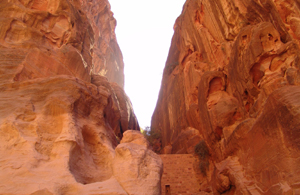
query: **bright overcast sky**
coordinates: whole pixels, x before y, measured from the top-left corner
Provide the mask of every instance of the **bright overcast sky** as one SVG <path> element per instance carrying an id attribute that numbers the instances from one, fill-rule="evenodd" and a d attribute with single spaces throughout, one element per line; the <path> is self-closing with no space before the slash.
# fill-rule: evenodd
<path id="1" fill-rule="evenodd" d="M 166 61 L 173 33 L 173 27 L 176 19 L 180 14 L 185 0 L 109 0 L 111 5 L 111 9 L 117 21 L 116 34 L 119 45 L 123 54 L 123 58 L 125 66 L 125 90 L 131 101 L 140 125 L 143 128 L 151 125 L 151 118 L 155 108 L 161 83 L 161 79 L 165 62 Z"/>

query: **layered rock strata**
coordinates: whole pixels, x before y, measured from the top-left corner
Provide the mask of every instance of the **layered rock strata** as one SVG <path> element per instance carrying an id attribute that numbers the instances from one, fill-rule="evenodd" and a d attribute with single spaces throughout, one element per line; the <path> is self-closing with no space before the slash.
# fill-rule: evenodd
<path id="1" fill-rule="evenodd" d="M 151 130 L 160 131 L 164 153 L 194 153 L 190 149 L 196 145 L 194 141 L 189 142 L 185 140 L 199 140 L 203 147 L 208 147 L 209 154 L 204 156 L 203 150 L 198 150 L 200 159 L 199 168 L 203 174 L 202 193 L 225 194 L 295 194 L 300 193 L 298 167 L 300 154 L 299 149 L 299 105 L 300 85 L 299 43 L 300 7 L 298 1 L 276 1 L 268 0 L 264 1 L 244 0 L 235 1 L 207 0 L 188 0 L 185 4 L 181 15 L 177 20 L 174 27 L 174 34 L 165 68 L 157 106 L 152 118 Z M 191 127 L 198 131 L 190 131 Z"/>
<path id="2" fill-rule="evenodd" d="M 1 31 L 0 35 L 1 51 L 5 50 L 1 59 L 13 59 L 20 60 L 10 63 L 10 66 L 1 67 L 1 73 L 7 72 L 3 79 L 10 81 L 20 81 L 29 79 L 59 75 L 71 75 L 89 82 L 91 74 L 106 76 L 110 82 L 117 82 L 123 89 L 124 85 L 124 79 L 122 54 L 116 41 L 116 37 L 114 33 L 116 22 L 112 15 L 108 1 L 102 0 L 88 1 L 79 1 L 57 0 L 53 1 L 43 0 L 13 0 L 11 1 L 5 0 L 0 2 L 1 12 Z M 7 50 L 11 48 L 13 52 Z"/>
<path id="3" fill-rule="evenodd" d="M 22 195 L 37 194 L 87 194 L 119 195 L 136 194 L 159 194 L 162 164 L 160 158 L 147 148 L 147 142 L 139 132 L 139 126 L 130 101 L 123 89 L 124 81 L 122 55 L 116 42 L 114 30 L 116 24 L 111 12 L 109 3 L 104 0 L 87 1 L 71 0 L 2 0 L 0 4 L 0 18 L 1 22 L 0 37 L 0 188 L 0 194 Z M 132 140 L 124 138 L 118 146 L 123 134 L 129 137 L 133 133 Z M 130 167 L 131 172 L 126 175 L 120 169 L 126 169 Z M 134 191 L 137 182 L 141 189 Z"/>
<path id="4" fill-rule="evenodd" d="M 47 78 L 59 75 L 69 75 L 85 81 L 94 83 L 110 93 L 110 103 L 113 107 L 114 113 L 110 113 L 107 119 L 117 135 L 121 138 L 124 131 L 128 129 L 139 129 L 138 124 L 129 99 L 126 95 L 123 89 L 123 65 L 122 56 L 116 42 L 114 31 L 115 25 L 115 21 L 112 16 L 109 3 L 105 1 L 86 2 L 61 0 L 53 1 L 16 1 L 1 1 L 0 17 L 2 21 L 0 43 L 0 58 L 1 62 L 0 71 L 0 79 L 1 83 L 16 83 L 39 78 Z M 95 4 L 104 7 L 99 10 L 92 9 Z M 103 58 L 108 63 L 105 65 L 101 64 L 99 58 Z M 112 72 L 111 70 L 121 69 L 121 72 Z M 108 77 L 104 77 L 104 72 L 109 73 Z M 106 52 L 99 53 L 104 47 Z"/>
<path id="5" fill-rule="evenodd" d="M 104 76 L 111 82 L 116 82 L 120 87 L 124 88 L 124 66 L 122 54 L 120 50 L 119 46 L 117 42 L 115 33 L 116 21 L 110 9 L 110 5 L 108 0 L 94 0 L 90 1 L 80 0 L 82 11 L 84 11 L 89 21 L 95 35 L 93 42 L 94 43 L 93 48 L 91 48 L 93 56 L 92 62 L 93 64 L 93 68 L 92 70 L 93 74 Z"/>

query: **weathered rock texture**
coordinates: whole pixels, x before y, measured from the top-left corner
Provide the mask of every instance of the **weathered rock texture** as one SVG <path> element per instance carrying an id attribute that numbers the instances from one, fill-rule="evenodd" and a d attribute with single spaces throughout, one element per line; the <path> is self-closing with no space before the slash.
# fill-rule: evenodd
<path id="1" fill-rule="evenodd" d="M 120 87 L 124 88 L 124 66 L 122 54 L 116 40 L 115 29 L 116 25 L 116 21 L 113 16 L 113 14 L 110 9 L 110 5 L 108 0 L 93 0 L 89 1 L 83 0 L 79 0 L 81 4 L 81 7 L 85 12 L 95 35 L 93 41 L 94 45 L 91 52 L 93 55 L 93 66 L 92 73 L 100 75 L 107 77 L 110 82 L 116 82 Z"/>
<path id="2" fill-rule="evenodd" d="M 209 155 L 203 155 L 200 150 L 199 157 L 204 181 L 201 189 L 203 193 L 226 194 L 300 194 L 299 160 L 300 154 L 299 146 L 300 100 L 299 46 L 300 6 L 299 1 L 279 1 L 267 0 L 263 1 L 247 0 L 187 0 L 184 6 L 182 14 L 177 20 L 174 27 L 174 34 L 164 72 L 158 103 L 152 118 L 152 130 L 161 132 L 162 137 L 163 153 L 192 153 L 187 149 L 195 146 L 195 142 L 183 141 L 187 138 L 193 140 L 203 140 L 209 151 Z M 197 129 L 199 133 L 186 132 L 190 127 Z"/>
<path id="3" fill-rule="evenodd" d="M 162 166 L 163 166 L 161 158 L 155 153 L 149 149 L 149 143 L 140 132 L 136 131 L 126 131 L 122 140 L 120 144 L 115 148 L 116 154 L 113 164 L 113 172 L 116 177 L 118 181 L 128 194 L 133 195 L 160 195 L 160 187 L 162 172 Z"/>
<path id="4" fill-rule="evenodd" d="M 126 141 L 117 147 L 119 141 L 128 129 L 139 130 L 139 126 L 130 101 L 123 89 L 123 67 L 122 56 L 117 44 L 114 32 L 115 22 L 108 2 L 104 0 L 87 1 L 69 0 L 1 0 L 0 5 L 0 157 L 0 194 L 22 195 L 37 194 L 51 194 L 55 195 L 66 194 L 87 194 L 119 195 L 136 194 L 133 190 L 138 182 L 140 187 L 139 194 L 158 194 L 162 164 L 160 158 L 147 148 L 147 142 L 138 131 L 128 131 L 127 137 L 134 133 L 130 144 Z M 131 175 L 125 175 L 122 169 L 131 168 Z"/>
<path id="5" fill-rule="evenodd" d="M 106 76 L 110 82 L 117 82 L 123 89 L 124 81 L 123 64 L 122 55 L 118 46 L 114 32 L 116 24 L 115 20 L 112 15 L 108 1 L 104 0 L 87 1 L 49 0 L 4 0 L 0 2 L 1 11 L 0 9 L 1 24 L 0 37 L 2 59 L 5 66 L 1 66 L 0 72 L 6 75 L 1 75 L 1 81 L 22 81 L 22 80 L 59 75 L 71 75 L 90 82 L 90 74 Z M 8 48 L 12 48 L 13 52 L 9 52 Z M 11 62 L 10 59 L 16 59 Z"/>

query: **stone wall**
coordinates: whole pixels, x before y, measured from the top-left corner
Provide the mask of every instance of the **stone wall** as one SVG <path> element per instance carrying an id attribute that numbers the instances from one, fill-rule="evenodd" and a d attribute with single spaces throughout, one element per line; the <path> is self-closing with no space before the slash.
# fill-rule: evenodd
<path id="1" fill-rule="evenodd" d="M 163 161 L 163 174 L 161 180 L 161 195 L 198 195 L 199 193 L 200 186 L 196 176 L 196 172 L 194 169 L 194 165 L 197 160 L 193 155 L 189 154 L 172 154 L 168 155 L 160 155 Z"/>

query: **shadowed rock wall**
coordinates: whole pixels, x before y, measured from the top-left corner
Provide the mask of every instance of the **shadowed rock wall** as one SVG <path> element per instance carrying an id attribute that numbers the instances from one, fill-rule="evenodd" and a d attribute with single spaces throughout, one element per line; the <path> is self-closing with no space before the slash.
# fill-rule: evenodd
<path id="1" fill-rule="evenodd" d="M 174 34 L 167 61 L 164 70 L 163 80 L 156 108 L 152 117 L 151 129 L 161 132 L 162 144 L 164 148 L 163 153 L 193 153 L 192 148 L 196 145 L 197 141 L 204 140 L 210 154 L 201 160 L 209 164 L 203 164 L 203 178 L 206 182 L 202 183 L 202 192 L 218 194 L 222 193 L 233 194 L 270 194 L 299 193 L 299 169 L 296 165 L 300 156 L 298 144 L 299 134 L 298 124 L 300 120 L 299 99 L 300 95 L 299 78 L 299 29 L 299 1 L 276 1 L 268 0 L 264 1 L 244 0 L 235 1 L 207 0 L 188 0 L 174 26 Z"/>

